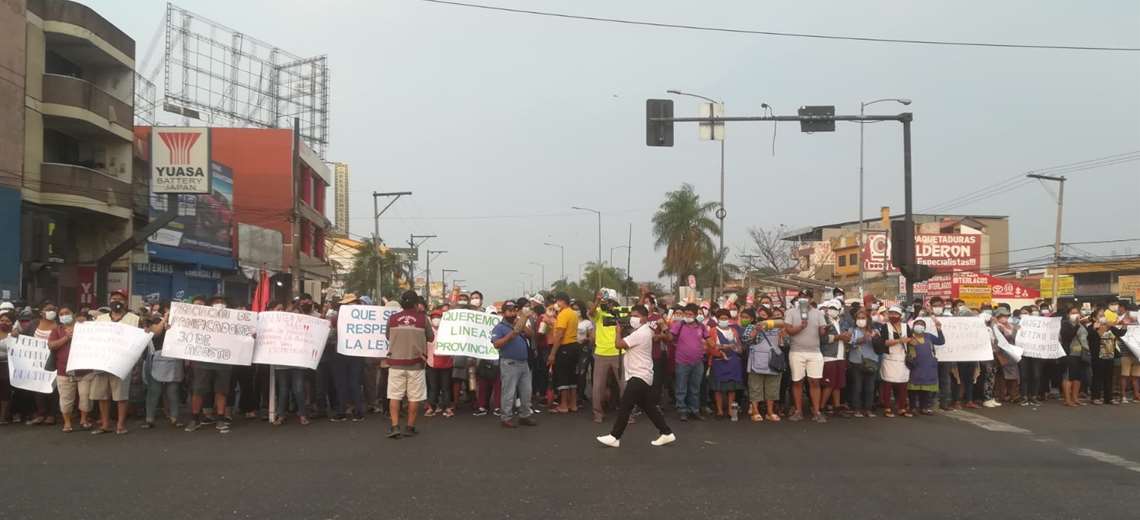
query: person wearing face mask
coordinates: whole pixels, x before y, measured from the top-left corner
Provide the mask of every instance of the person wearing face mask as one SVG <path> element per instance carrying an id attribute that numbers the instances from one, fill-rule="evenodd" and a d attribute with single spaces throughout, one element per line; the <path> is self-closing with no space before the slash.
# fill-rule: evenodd
<path id="1" fill-rule="evenodd" d="M 1110 404 L 1119 404 L 1121 402 L 1113 399 L 1114 379 L 1114 360 L 1121 355 L 1121 347 L 1127 348 L 1118 340 L 1127 332 L 1122 328 L 1114 326 L 1115 322 L 1109 319 L 1111 308 L 1101 305 L 1095 308 L 1090 318 L 1090 322 L 1087 327 L 1089 344 L 1092 362 L 1093 376 L 1091 394 L 1093 405 Z"/>
<path id="2" fill-rule="evenodd" d="M 840 413 L 840 395 L 847 385 L 847 363 L 846 359 L 847 349 L 851 339 L 853 325 L 849 314 L 843 312 L 843 303 L 837 299 L 832 299 L 821 305 L 825 313 L 825 320 L 827 324 L 826 336 L 821 336 L 823 342 L 821 346 L 824 363 L 821 396 L 821 402 L 825 407 L 830 403 L 829 414 Z M 837 289 L 837 293 L 841 298 L 843 293 Z"/>
<path id="3" fill-rule="evenodd" d="M 1001 385 L 996 385 L 998 378 L 997 371 L 999 367 L 997 357 L 1000 350 L 997 346 L 992 325 L 992 310 L 988 305 L 984 305 L 980 310 L 978 316 L 982 318 L 987 329 L 991 345 L 991 350 L 994 356 L 991 360 L 980 362 L 978 367 L 981 371 L 983 399 L 982 407 L 993 408 L 1000 407 L 1001 403 L 995 396 L 995 390 Z"/>
<path id="4" fill-rule="evenodd" d="M 191 406 L 192 418 L 185 428 L 185 432 L 193 432 L 207 425 L 215 425 L 215 429 L 221 433 L 229 433 L 232 419 L 227 413 L 227 399 L 230 392 L 234 367 L 230 365 L 199 361 L 190 361 L 191 376 Z M 226 309 L 226 301 L 224 296 L 216 295 L 209 299 L 209 306 L 219 311 Z M 208 397 L 212 397 L 213 415 L 203 413 Z M 191 302 L 195 305 L 206 305 L 204 297 L 196 296 Z M 283 375 L 279 369 L 276 377 L 280 381 Z M 278 393 L 277 397 L 280 402 L 284 394 Z"/>
<path id="5" fill-rule="evenodd" d="M 887 322 L 879 325 L 879 331 L 874 340 L 875 351 L 881 355 L 880 372 L 880 398 L 884 416 L 890 418 L 898 415 L 904 417 L 914 417 L 908 410 L 909 400 L 907 389 L 910 379 L 910 370 L 907 364 L 908 349 L 913 339 L 908 326 L 902 319 L 902 309 L 897 306 L 893 306 L 888 309 Z M 892 408 L 892 393 L 894 398 Z"/>
<path id="6" fill-rule="evenodd" d="M 910 366 L 910 378 L 907 389 L 910 400 L 911 409 L 918 410 L 924 415 L 933 415 L 933 399 L 939 388 L 938 374 L 939 366 L 934 354 L 934 345 L 941 345 L 945 343 L 940 321 L 934 317 L 930 317 L 929 321 L 933 323 L 937 333 L 933 334 L 926 332 L 927 319 L 919 319 L 914 321 L 911 326 L 912 336 L 907 355 Z"/>
<path id="7" fill-rule="evenodd" d="M 1121 338 L 1121 377 L 1122 403 L 1140 402 L 1140 360 L 1131 348 L 1127 346 Z M 1137 325 L 1137 320 L 1124 308 L 1120 307 L 1118 302 L 1116 326 L 1127 333 L 1129 327 Z"/>
<path id="8" fill-rule="evenodd" d="M 502 320 L 492 330 L 491 339 L 492 345 L 499 351 L 500 361 L 500 381 L 501 395 L 499 404 L 501 410 L 500 423 L 503 428 L 511 429 L 517 427 L 513 417 L 517 412 L 519 425 L 528 426 L 536 426 L 531 405 L 531 369 L 529 363 L 529 350 L 526 339 L 531 332 L 529 323 L 525 316 L 520 316 L 518 303 L 509 300 L 502 305 Z M 520 403 L 516 411 L 515 407 L 516 398 Z"/>
<path id="9" fill-rule="evenodd" d="M 860 310 L 855 313 L 853 326 L 850 330 L 851 335 L 850 348 L 847 359 L 849 367 L 849 402 L 855 418 L 876 417 L 872 411 L 876 383 L 880 365 L 879 356 L 874 349 L 874 344 L 878 331 L 873 322 L 868 318 L 869 314 L 864 310 Z"/>
<path id="10" fill-rule="evenodd" d="M 1017 363 L 1003 350 L 996 346 L 998 333 L 1009 345 L 1015 345 L 1017 325 L 1013 323 L 1010 310 L 1007 305 L 1003 304 L 995 309 L 991 329 L 995 337 L 995 345 L 994 349 L 995 355 L 1001 368 L 1001 383 L 996 385 L 997 389 L 995 397 L 1007 403 L 1014 403 L 1019 400 L 1020 382 L 1020 371 Z"/>
<path id="11" fill-rule="evenodd" d="M 672 322 L 669 331 L 674 341 L 675 359 L 675 386 L 676 408 L 682 422 L 692 419 L 701 420 L 700 411 L 700 389 L 704 374 L 703 356 L 705 352 L 705 345 L 709 337 L 708 329 L 703 323 L 698 322 L 699 310 L 696 304 L 688 304 L 683 310 L 681 320 Z"/>
<path id="12" fill-rule="evenodd" d="M 743 341 L 748 347 L 747 369 L 748 393 L 750 404 L 749 412 L 752 422 L 762 422 L 766 417 L 769 422 L 777 422 L 781 420 L 776 411 L 776 402 L 780 400 L 781 372 L 772 368 L 771 361 L 773 353 L 780 353 L 780 346 L 782 342 L 782 320 L 769 319 L 772 315 L 762 307 L 756 311 L 758 321 L 746 325 L 742 333 Z M 766 415 L 761 408 L 761 402 L 766 406 Z"/>
<path id="13" fill-rule="evenodd" d="M 22 415 L 33 417 L 24 424 L 31 425 L 54 425 L 56 421 L 55 416 L 55 410 L 58 400 L 53 394 L 44 394 L 16 388 L 13 400 Z M 57 319 L 58 315 L 57 307 L 53 303 L 45 301 L 40 306 L 39 319 L 34 322 L 30 335 L 40 340 L 47 341 L 58 327 Z"/>
<path id="14" fill-rule="evenodd" d="M 744 390 L 742 356 L 743 348 L 737 329 L 731 322 L 731 312 L 725 308 L 717 312 L 717 325 L 710 329 L 708 342 L 709 356 L 711 360 L 710 373 L 711 378 L 710 387 L 714 393 L 716 418 L 721 419 L 729 416 L 733 422 L 737 421 L 739 411 L 735 393 Z M 727 404 L 728 409 L 727 414 L 725 408 Z"/>
<path id="15" fill-rule="evenodd" d="M 332 343 L 326 345 L 324 356 L 327 356 L 336 396 L 335 400 L 330 399 L 330 405 L 337 406 L 333 410 L 333 422 L 342 422 L 348 418 L 355 422 L 365 421 L 365 401 L 363 389 L 363 380 L 366 358 L 338 353 L 336 332 L 341 305 L 360 305 L 360 300 L 355 293 L 347 293 L 326 311 L 326 316 L 330 323 L 330 332 L 329 337 Z"/>
<path id="16" fill-rule="evenodd" d="M 147 323 L 147 328 L 153 335 L 144 358 L 143 375 L 142 380 L 146 387 L 145 410 L 145 421 L 141 428 L 146 429 L 154 428 L 156 422 L 158 405 L 165 396 L 164 408 L 169 423 L 176 428 L 182 428 L 183 424 L 179 421 L 180 387 L 183 377 L 183 360 L 165 357 L 162 352 L 167 328 L 165 320 L 161 313 L 156 313 L 143 321 Z"/>
<path id="17" fill-rule="evenodd" d="M 8 302 L 3 302 L 0 306 L 0 425 L 6 425 L 10 423 L 11 399 L 12 388 L 10 382 L 8 362 L 8 350 L 17 340 L 13 334 L 13 305 Z"/>
<path id="18" fill-rule="evenodd" d="M 621 323 L 617 324 L 618 341 L 617 346 L 624 351 L 623 376 L 626 381 L 618 413 L 610 433 L 596 438 L 602 445 L 618 449 L 622 437 L 629 423 L 630 416 L 635 406 L 640 408 L 659 431 L 658 439 L 650 442 L 652 446 L 659 447 L 675 442 L 676 438 L 653 399 L 651 388 L 654 375 L 652 357 L 652 345 L 655 340 L 663 340 L 669 338 L 663 322 L 649 322 L 649 310 L 644 305 L 636 305 L 630 311 L 630 330 L 628 335 L 621 337 L 623 333 Z"/>
<path id="19" fill-rule="evenodd" d="M 604 423 L 604 415 L 607 403 L 615 404 L 624 389 L 625 382 L 621 376 L 621 357 L 616 345 L 617 302 L 612 300 L 604 300 L 600 291 L 588 310 L 589 316 L 592 320 L 592 328 L 587 330 L 594 338 L 592 360 L 593 366 L 591 391 L 591 403 L 594 423 Z M 618 393 L 610 396 L 610 377 L 618 384 Z"/>
<path id="20" fill-rule="evenodd" d="M 1076 407 L 1080 405 L 1079 399 L 1081 380 L 1091 358 L 1091 352 L 1088 340 L 1088 331 L 1085 327 L 1087 320 L 1083 319 L 1078 308 L 1072 307 L 1063 312 L 1065 318 L 1062 322 L 1059 337 L 1061 345 L 1066 354 L 1061 363 L 1064 369 L 1064 377 L 1061 384 L 1062 394 L 1065 406 Z"/>
<path id="21" fill-rule="evenodd" d="M 811 307 L 811 290 L 806 290 L 801 293 L 795 309 L 790 309 L 785 316 L 784 332 L 791 340 L 791 347 L 788 360 L 791 371 L 792 393 L 795 410 L 789 421 L 803 421 L 803 379 L 807 378 L 814 422 L 825 423 L 826 420 L 821 413 L 821 395 L 820 382 L 823 377 L 823 354 L 821 350 L 821 338 L 827 336 L 827 323 L 822 311 Z"/>
<path id="22" fill-rule="evenodd" d="M 427 343 L 427 381 L 428 393 L 424 416 L 429 417 L 439 415 L 449 418 L 454 416 L 454 406 L 451 401 L 452 387 L 452 371 L 454 367 L 453 357 L 449 356 L 435 356 L 435 344 L 434 340 Z M 438 335 L 438 330 L 444 311 L 437 307 L 429 314 L 429 322 L 434 333 Z"/>
<path id="23" fill-rule="evenodd" d="M 126 425 L 129 409 L 129 401 L 130 379 L 122 379 L 112 374 L 98 371 L 91 385 L 91 399 L 98 402 L 100 414 L 100 427 L 92 430 L 92 434 L 110 433 L 110 405 L 113 400 L 116 404 L 117 412 L 117 423 L 115 433 L 120 435 L 128 433 Z M 109 312 L 99 316 L 95 321 L 107 321 L 120 323 L 138 328 L 140 320 L 139 316 L 127 310 L 126 302 L 128 297 L 124 291 L 116 290 L 111 293 L 109 303 Z"/>
<path id="24" fill-rule="evenodd" d="M 559 406 L 551 411 L 553 413 L 576 413 L 578 408 L 577 397 L 576 372 L 577 361 L 580 351 L 577 334 L 578 313 L 572 308 L 569 295 L 561 291 L 555 297 L 556 315 L 553 322 L 552 348 L 547 360 L 547 365 L 552 368 L 554 389 L 559 393 Z"/>

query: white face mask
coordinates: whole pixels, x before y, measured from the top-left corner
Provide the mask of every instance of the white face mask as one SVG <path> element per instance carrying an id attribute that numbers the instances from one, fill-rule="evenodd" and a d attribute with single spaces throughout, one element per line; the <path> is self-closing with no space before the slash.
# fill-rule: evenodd
<path id="1" fill-rule="evenodd" d="M 857 319 L 856 322 L 857 327 L 861 328 L 865 328 L 867 325 L 867 320 L 865 319 Z"/>
<path id="2" fill-rule="evenodd" d="M 940 316 L 943 314 L 944 308 L 942 307 L 932 307 L 932 311 L 935 316 Z"/>
<path id="3" fill-rule="evenodd" d="M 728 320 L 724 320 L 722 319 L 717 322 L 719 328 L 726 329 L 728 328 L 730 324 Z"/>
<path id="4" fill-rule="evenodd" d="M 438 327 L 442 319 L 438 318 L 431 318 L 431 322 L 432 326 L 437 327 Z"/>
<path id="5" fill-rule="evenodd" d="M 736 310 L 732 310 L 731 312 L 730 310 L 730 315 L 732 318 L 736 318 L 738 316 L 738 312 Z"/>
<path id="6" fill-rule="evenodd" d="M 458 300 L 457 305 L 463 306 L 468 305 L 469 302 L 466 300 Z"/>
<path id="7" fill-rule="evenodd" d="M 913 328 L 914 333 L 919 334 L 923 334 L 925 331 L 925 326 L 923 325 L 914 325 Z"/>
<path id="8" fill-rule="evenodd" d="M 481 298 L 472 298 L 470 301 L 472 305 L 476 306 L 480 306 L 482 302 Z"/>
<path id="9" fill-rule="evenodd" d="M 60 323 L 66 325 L 67 325 L 71 324 L 74 320 L 74 315 L 70 314 L 66 315 L 59 316 Z"/>
<path id="10" fill-rule="evenodd" d="M 641 318 L 636 316 L 631 316 L 629 320 L 631 328 L 635 328 L 633 329 L 639 328 L 642 324 Z"/>
<path id="11" fill-rule="evenodd" d="M 1069 316 L 1069 320 L 1074 323 L 1078 322 L 1081 315 L 1077 314 L 1070 314 Z"/>
<path id="12" fill-rule="evenodd" d="M 330 309 L 326 314 L 326 318 L 330 319 L 335 317 L 339 314 L 336 310 Z"/>
<path id="13" fill-rule="evenodd" d="M 1103 317 L 1098 318 L 1098 323 L 1103 324 L 1107 323 L 1107 318 L 1102 316 Z"/>
<path id="14" fill-rule="evenodd" d="M 768 303 L 762 303 L 761 306 L 766 309 L 770 309 L 771 307 L 772 306 Z"/>
<path id="15" fill-rule="evenodd" d="M 683 318 L 683 321 L 690 324 L 695 322 L 695 318 L 686 316 L 686 317 Z"/>
<path id="16" fill-rule="evenodd" d="M 979 314 L 982 316 L 985 322 L 990 322 L 992 318 L 992 313 L 989 311 L 984 311 Z"/>
<path id="17" fill-rule="evenodd" d="M 44 313 L 44 318 L 49 321 L 55 321 L 57 317 L 57 312 L 55 311 L 48 311 Z"/>

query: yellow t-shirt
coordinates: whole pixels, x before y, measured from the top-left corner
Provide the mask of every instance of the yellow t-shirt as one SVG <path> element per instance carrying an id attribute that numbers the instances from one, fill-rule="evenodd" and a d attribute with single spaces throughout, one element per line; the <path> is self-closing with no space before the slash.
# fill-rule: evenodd
<path id="1" fill-rule="evenodd" d="M 563 335 L 559 343 L 560 346 L 575 343 L 577 342 L 577 325 L 579 321 L 578 313 L 569 307 L 565 307 L 559 312 L 556 319 L 555 329 L 564 329 Z"/>
<path id="2" fill-rule="evenodd" d="M 594 353 L 599 356 L 606 357 L 612 357 L 620 354 L 616 346 L 616 326 L 603 326 L 603 320 L 612 316 L 598 308 L 595 314 L 595 349 Z"/>

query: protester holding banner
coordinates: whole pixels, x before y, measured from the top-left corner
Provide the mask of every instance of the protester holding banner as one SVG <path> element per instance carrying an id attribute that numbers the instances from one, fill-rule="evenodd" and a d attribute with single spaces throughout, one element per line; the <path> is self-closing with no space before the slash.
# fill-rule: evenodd
<path id="1" fill-rule="evenodd" d="M 126 421 L 129 411 L 129 401 L 130 377 L 128 373 L 125 378 L 107 372 L 97 371 L 91 385 L 91 399 L 98 402 L 100 414 L 100 427 L 91 431 L 96 435 L 110 432 L 110 405 L 113 400 L 116 404 L 117 410 L 117 423 L 114 432 L 119 435 L 127 434 Z M 102 322 L 112 322 L 135 327 L 139 325 L 139 316 L 126 309 L 127 294 L 120 290 L 111 293 L 109 302 L 110 312 L 99 316 L 95 321 Z"/>
<path id="2" fill-rule="evenodd" d="M 190 367 L 192 378 L 192 388 L 191 405 L 192 419 L 184 430 L 192 433 L 204 426 L 214 424 L 219 432 L 228 433 L 233 419 L 227 414 L 227 399 L 231 386 L 233 366 L 203 361 L 190 361 Z M 210 300 L 210 305 L 216 309 L 226 309 L 226 301 L 223 296 L 215 295 Z M 212 396 L 214 415 L 204 414 L 205 399 Z M 193 301 L 193 305 L 205 305 L 204 297 L 196 296 Z"/>
<path id="3" fill-rule="evenodd" d="M 1020 388 L 1020 378 L 1019 359 L 1015 359 L 1012 354 L 999 347 L 994 350 L 1001 368 L 1002 382 L 999 387 L 998 397 L 1004 397 L 1004 401 L 1008 403 L 1014 403 L 1018 401 Z M 1016 345 L 1016 338 L 1017 326 L 1011 322 L 1011 313 L 1008 305 L 1002 304 L 995 310 L 992 328 L 995 335 L 995 345 L 1005 344 Z"/>
<path id="4" fill-rule="evenodd" d="M 30 415 L 26 412 L 31 412 L 32 418 L 24 424 L 37 425 L 41 424 L 52 425 L 56 424 L 55 410 L 58 404 L 58 398 L 50 393 L 46 394 L 23 389 L 15 388 L 17 407 L 23 407 L 24 416 Z M 30 334 L 35 338 L 46 342 L 57 328 L 58 310 L 52 302 L 44 302 L 40 307 L 39 319 L 35 323 L 34 328 Z"/>
<path id="5" fill-rule="evenodd" d="M 65 434 L 74 431 L 72 417 L 77 401 L 80 414 L 80 427 L 85 430 L 92 427 L 89 415 L 92 410 L 92 404 L 90 400 L 90 386 L 96 375 L 91 370 L 80 370 L 69 373 L 66 369 L 71 347 L 71 342 L 76 322 L 76 316 L 71 309 L 65 306 L 60 308 L 58 312 L 59 325 L 48 339 L 48 347 L 54 353 L 57 376 L 56 381 L 59 398 L 59 405 L 64 425 L 62 430 Z"/>
<path id="6" fill-rule="evenodd" d="M 177 429 L 184 426 L 179 419 L 180 403 L 180 385 L 184 378 L 183 367 L 183 360 L 164 356 L 162 352 L 167 333 L 166 321 L 161 314 L 155 314 L 144 320 L 153 335 L 144 358 L 143 381 L 146 386 L 145 422 L 140 428 L 149 429 L 154 427 L 156 420 L 158 403 L 165 397 L 164 408 L 169 424 Z"/>
<path id="7" fill-rule="evenodd" d="M 334 410 L 334 419 L 350 416 L 353 422 L 362 422 L 365 417 L 365 405 L 362 380 L 365 362 L 368 358 L 343 354 L 339 352 L 336 346 L 337 336 L 335 332 L 329 332 L 332 346 L 326 347 L 325 355 L 330 356 L 330 361 L 337 400 L 342 409 Z M 338 310 L 344 305 L 359 305 L 359 299 L 354 293 L 348 293 L 333 307 L 330 319 L 332 331 L 338 330 L 337 321 L 342 319 Z"/>
<path id="8" fill-rule="evenodd" d="M 418 405 L 426 399 L 426 384 L 424 358 L 426 354 L 426 343 L 434 339 L 434 332 L 428 323 L 426 315 L 417 309 L 420 299 L 415 291 L 408 290 L 401 295 L 400 302 L 402 311 L 389 317 L 387 333 L 389 344 L 389 353 L 387 361 L 390 367 L 387 392 L 391 422 L 388 438 L 412 437 L 418 434 L 415 426 Z M 399 427 L 401 403 L 406 397 L 408 401 L 407 412 L 407 422 L 402 432 Z"/>
<path id="9" fill-rule="evenodd" d="M 304 426 L 310 424 L 305 388 L 306 380 L 315 368 L 315 364 L 306 366 L 274 364 L 276 383 L 276 407 L 273 425 L 279 426 L 284 424 L 291 396 L 299 424 Z M 315 309 L 311 294 L 303 293 L 299 298 L 291 314 L 298 314 L 315 318 L 321 318 L 319 314 Z M 327 336 L 321 336 L 320 345 L 324 347 Z M 324 350 L 316 351 L 316 359 L 320 358 Z M 307 355 L 302 356 L 307 362 L 311 356 Z M 299 357 L 293 354 L 290 359 Z"/>

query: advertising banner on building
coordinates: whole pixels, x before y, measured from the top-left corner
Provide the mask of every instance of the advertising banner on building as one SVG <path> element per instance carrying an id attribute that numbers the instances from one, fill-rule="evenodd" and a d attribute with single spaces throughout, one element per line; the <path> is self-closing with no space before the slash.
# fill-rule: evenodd
<path id="1" fill-rule="evenodd" d="M 924 294 L 928 297 L 938 296 L 944 298 L 960 298 L 964 300 L 969 300 L 962 295 L 965 287 L 965 294 L 979 300 L 983 297 L 980 287 L 986 285 L 989 289 L 989 300 L 1002 299 L 1031 299 L 1041 297 L 1040 291 L 1011 280 L 1006 280 L 982 273 L 968 272 L 955 272 L 957 273 L 936 275 L 927 281 L 916 283 L 914 287 L 915 292 Z M 905 277 L 899 276 L 900 293 L 905 291 Z"/>
<path id="2" fill-rule="evenodd" d="M 915 234 L 915 253 L 919 263 L 930 267 L 938 272 L 969 271 L 981 270 L 981 251 L 982 235 L 972 234 Z M 891 247 L 886 232 L 867 232 L 863 247 L 862 258 L 864 271 L 871 272 L 896 271 L 891 264 Z"/>
<path id="3" fill-rule="evenodd" d="M 1070 297 L 1075 295 L 1075 285 L 1073 275 L 1060 275 L 1057 277 L 1058 291 L 1058 297 Z M 1052 298 L 1052 285 L 1053 281 L 1052 276 L 1045 276 L 1039 280 L 1040 294 L 1040 298 Z"/>
<path id="4" fill-rule="evenodd" d="M 179 195 L 179 215 L 169 224 L 150 237 L 150 242 L 161 245 L 181 248 L 218 255 L 231 256 L 233 251 L 234 212 L 233 205 L 233 171 L 225 165 L 212 161 L 209 166 L 213 176 L 212 187 L 210 193 L 199 195 Z M 166 211 L 166 196 L 153 192 L 150 199 L 150 213 L 153 218 Z"/>
<path id="5" fill-rule="evenodd" d="M 177 193 L 186 194 L 210 194 L 209 148 L 210 144 L 210 133 L 208 128 L 172 127 L 153 127 L 151 137 L 151 192 L 159 194 Z"/>

